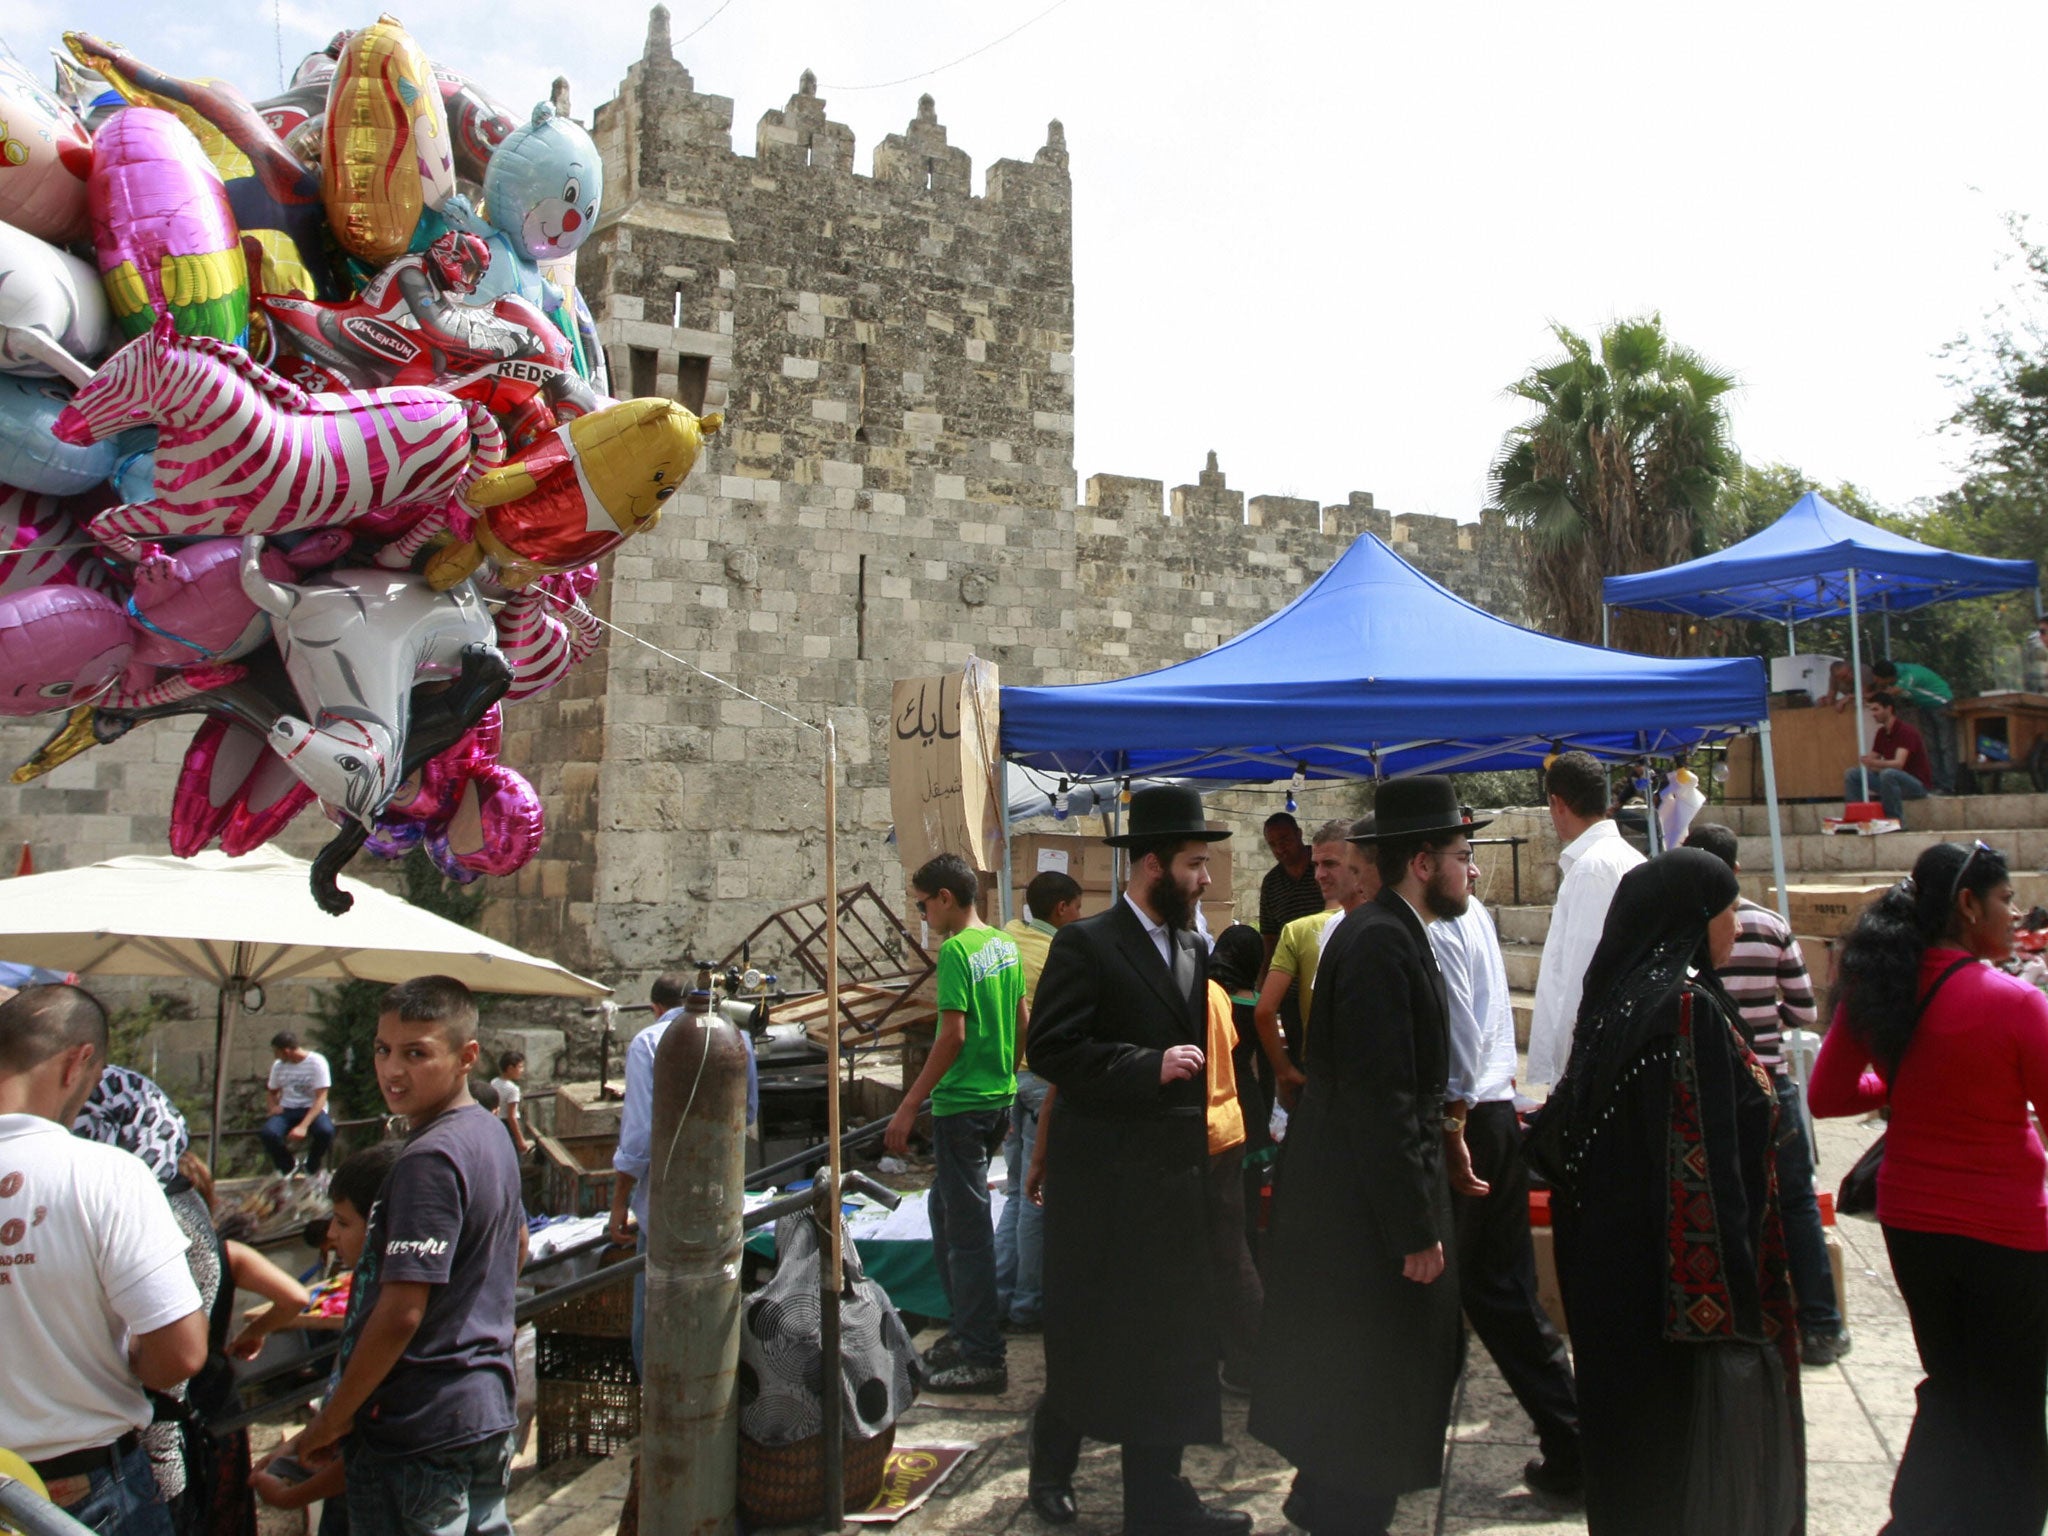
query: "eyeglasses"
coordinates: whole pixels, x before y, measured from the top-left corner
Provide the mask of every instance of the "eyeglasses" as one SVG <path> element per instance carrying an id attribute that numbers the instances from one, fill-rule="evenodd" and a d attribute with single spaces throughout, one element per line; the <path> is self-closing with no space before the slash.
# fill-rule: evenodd
<path id="1" fill-rule="evenodd" d="M 1982 840 L 1977 840 L 1956 873 L 1947 902 L 1947 908 L 1953 909 L 1962 889 L 1965 876 L 1979 853 L 1995 854 L 1995 850 Z"/>

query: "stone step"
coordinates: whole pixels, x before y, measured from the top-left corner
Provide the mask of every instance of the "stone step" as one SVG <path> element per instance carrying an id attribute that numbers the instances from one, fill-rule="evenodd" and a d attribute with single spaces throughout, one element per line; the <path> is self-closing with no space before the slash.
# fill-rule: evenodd
<path id="1" fill-rule="evenodd" d="M 2027 793 L 1963 796 L 1934 796 L 1904 804 L 1903 823 L 1908 830 L 1953 834 L 1976 827 L 2048 829 L 2048 795 Z M 1766 837 L 1769 825 L 1767 807 L 1760 805 L 1707 805 L 1699 815 L 1728 826 L 1742 837 Z M 1781 805 L 1782 825 L 1787 835 L 1818 834 L 1822 818 L 1840 816 L 1841 801 L 1827 801 Z"/>
<path id="2" fill-rule="evenodd" d="M 1516 1042 L 1518 1050 L 1526 1053 L 1529 1042 L 1534 999 L 1532 991 L 1512 990 L 1511 997 Z"/>
<path id="3" fill-rule="evenodd" d="M 1900 869 L 1885 870 L 1788 872 L 1788 885 L 1888 885 L 1903 879 L 1908 872 Z M 2048 873 L 2016 868 L 2012 874 L 2015 905 L 2022 913 L 2037 905 L 2048 905 Z M 1761 904 L 1775 905 L 1770 893 L 1772 883 L 1768 870 L 1758 871 L 1745 868 L 1740 881 L 1744 895 Z"/>
<path id="4" fill-rule="evenodd" d="M 1510 990 L 1520 992 L 1533 992 L 1539 972 L 1542 952 L 1541 943 L 1503 942 L 1501 949 Z"/>
<path id="5" fill-rule="evenodd" d="M 1499 936 L 1504 946 L 1515 943 L 1540 945 L 1547 939 L 1552 908 L 1548 905 L 1502 905 L 1490 909 Z"/>

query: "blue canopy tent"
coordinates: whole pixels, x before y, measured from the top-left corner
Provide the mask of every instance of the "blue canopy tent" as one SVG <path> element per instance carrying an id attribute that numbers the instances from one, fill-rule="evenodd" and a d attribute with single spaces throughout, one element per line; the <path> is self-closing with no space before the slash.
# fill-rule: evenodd
<path id="1" fill-rule="evenodd" d="M 1142 776 L 1225 781 L 1368 778 L 1417 773 L 1535 768 L 1554 750 L 1576 747 L 1608 760 L 1667 754 L 1768 721 L 1765 665 L 1755 658 L 1675 660 L 1615 652 L 1532 632 L 1490 615 L 1426 578 L 1370 533 L 1361 535 L 1332 567 L 1283 610 L 1199 657 L 1139 676 L 1095 684 L 1002 689 L 1002 749 L 1007 760 L 1078 781 Z M 1782 890 L 1782 857 L 1773 843 Z"/>
<path id="2" fill-rule="evenodd" d="M 1773 620 L 1786 623 L 1790 645 L 1796 622 L 1845 615 L 1849 617 L 1859 756 L 1864 748 L 1860 612 L 1873 608 L 1888 616 L 1942 602 L 2038 588 L 2039 572 L 2035 561 L 1990 559 L 1944 551 L 1849 516 L 1816 492 L 1806 493 L 1769 527 L 1728 549 L 1659 571 L 1608 578 L 1603 583 L 1603 632 L 1607 608 L 1620 607 L 1683 615 Z"/>

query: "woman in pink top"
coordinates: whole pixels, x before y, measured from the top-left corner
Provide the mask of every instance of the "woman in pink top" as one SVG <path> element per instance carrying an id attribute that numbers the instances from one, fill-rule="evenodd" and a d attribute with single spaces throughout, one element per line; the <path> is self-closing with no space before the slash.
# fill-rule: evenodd
<path id="1" fill-rule="evenodd" d="M 1834 1019 L 1814 1069 L 1808 1100 L 1815 1116 L 1844 1116 L 1892 1106 L 1886 1151 L 1878 1179 L 1878 1215 L 1927 1376 L 1918 1389 L 1918 1412 L 1894 1482 L 1889 1536 L 1965 1531 L 1972 1536 L 2038 1536 L 2048 1518 L 2048 1430 L 2044 1430 L 2044 1394 L 2048 1394 L 2048 1162 L 2028 1106 L 2048 1106 L 2048 997 L 1989 965 L 2013 951 L 2013 890 L 2004 857 L 1980 842 L 1972 848 L 1940 843 L 1922 854 L 1911 875 L 1864 912 L 1845 943 Z"/>

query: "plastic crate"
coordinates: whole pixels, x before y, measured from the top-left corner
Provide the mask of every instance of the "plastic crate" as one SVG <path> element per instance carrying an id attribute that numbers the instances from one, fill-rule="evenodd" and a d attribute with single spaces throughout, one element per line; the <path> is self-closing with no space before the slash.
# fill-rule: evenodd
<path id="1" fill-rule="evenodd" d="M 638 1387 L 628 1336 L 599 1336 L 539 1331 L 536 1338 L 536 1376 L 543 1383 L 554 1381 L 605 1383 Z"/>
<path id="2" fill-rule="evenodd" d="M 637 1384 L 589 1380 L 542 1379 L 538 1382 L 538 1463 L 544 1467 L 569 1456 L 600 1457 L 613 1455 L 638 1436 L 640 1425 L 640 1389 Z"/>
<path id="3" fill-rule="evenodd" d="M 621 1280 L 578 1297 L 555 1309 L 543 1312 L 534 1320 L 541 1335 L 564 1334 L 621 1339 L 630 1338 L 634 1287 L 630 1280 Z M 598 1261 L 600 1272 L 635 1256 L 635 1248 L 615 1247 L 606 1250 Z"/>

